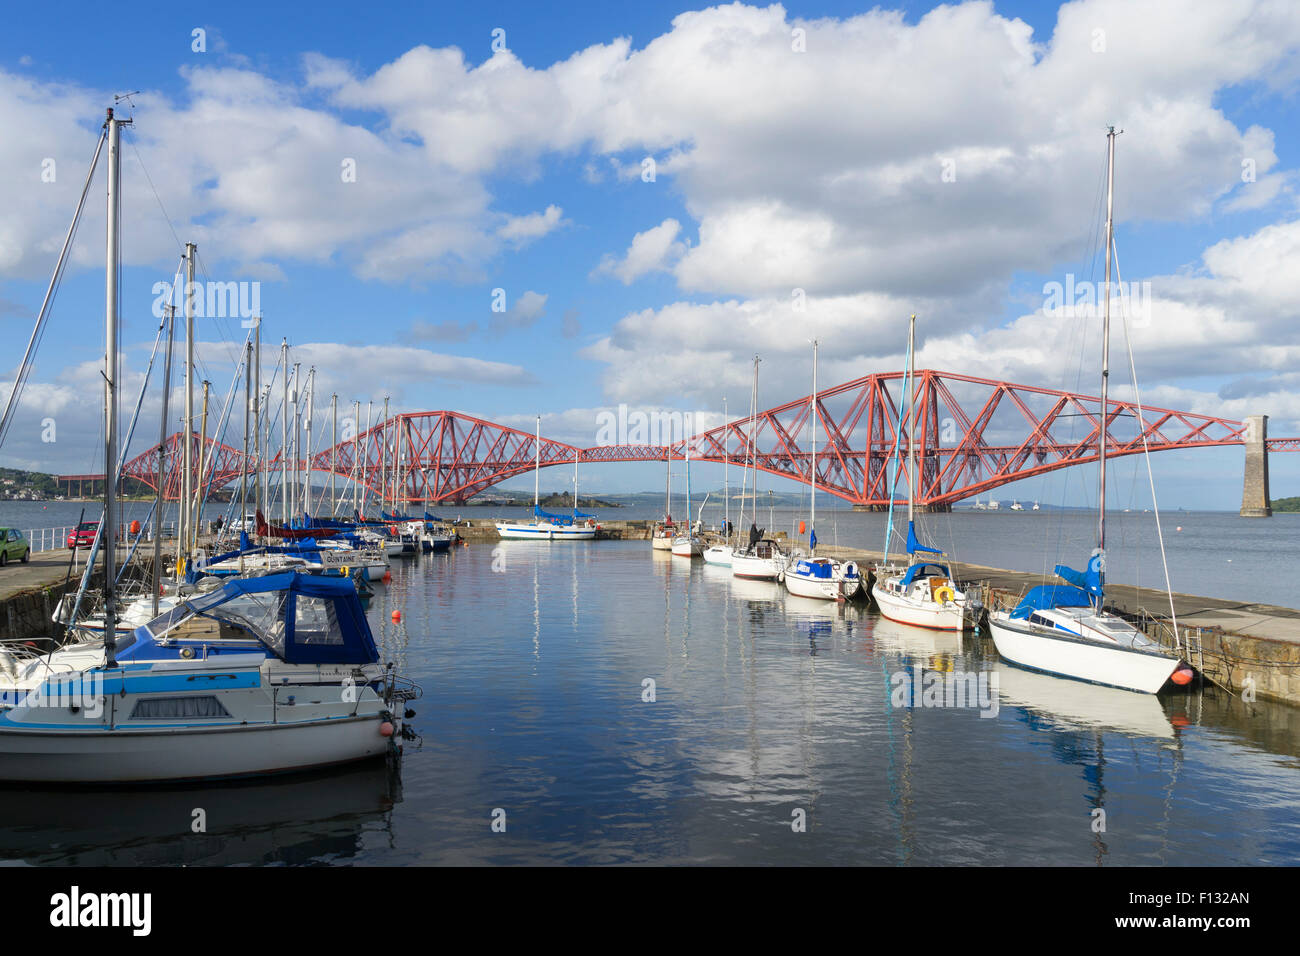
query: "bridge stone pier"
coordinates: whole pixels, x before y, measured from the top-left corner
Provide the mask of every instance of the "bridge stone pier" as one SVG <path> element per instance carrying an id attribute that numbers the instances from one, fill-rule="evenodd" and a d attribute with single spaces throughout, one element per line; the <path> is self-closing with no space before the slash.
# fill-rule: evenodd
<path id="1" fill-rule="evenodd" d="M 1267 416 L 1259 415 L 1246 417 L 1245 454 L 1245 468 L 1242 505 L 1240 515 L 1244 517 L 1272 517 L 1270 500 L 1267 445 Z"/>

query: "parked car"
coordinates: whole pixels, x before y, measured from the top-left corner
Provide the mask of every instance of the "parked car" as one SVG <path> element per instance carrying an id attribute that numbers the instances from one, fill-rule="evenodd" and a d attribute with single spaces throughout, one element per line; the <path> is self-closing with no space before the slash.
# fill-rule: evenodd
<path id="1" fill-rule="evenodd" d="M 85 521 L 76 526 L 67 536 L 66 547 L 71 548 L 88 547 L 92 545 L 99 527 L 99 521 Z"/>
<path id="2" fill-rule="evenodd" d="M 18 529 L 0 528 L 0 566 L 7 564 L 9 560 L 16 559 L 24 563 L 29 561 L 31 551 L 29 543 Z"/>

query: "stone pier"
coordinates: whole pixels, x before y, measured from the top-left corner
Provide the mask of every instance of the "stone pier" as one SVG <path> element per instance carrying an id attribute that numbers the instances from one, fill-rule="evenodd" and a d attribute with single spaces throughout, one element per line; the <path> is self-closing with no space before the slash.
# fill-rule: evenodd
<path id="1" fill-rule="evenodd" d="M 1267 415 L 1246 417 L 1245 460 L 1243 495 L 1240 515 L 1244 517 L 1271 517 L 1271 511 L 1266 440 L 1267 436 Z"/>

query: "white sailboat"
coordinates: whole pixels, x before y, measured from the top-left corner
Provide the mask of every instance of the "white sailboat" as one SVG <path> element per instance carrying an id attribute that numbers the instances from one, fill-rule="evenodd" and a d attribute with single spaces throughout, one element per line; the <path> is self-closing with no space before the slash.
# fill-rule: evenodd
<path id="1" fill-rule="evenodd" d="M 747 457 L 753 466 L 754 480 L 751 496 L 751 525 L 746 546 L 733 552 L 731 565 L 733 577 L 754 580 L 778 581 L 786 565 L 786 556 L 776 541 L 764 537 L 756 522 L 757 465 L 756 457 L 757 399 L 757 381 L 759 357 L 755 354 L 753 383 L 751 395 L 751 425 L 747 446 Z"/>
<path id="2" fill-rule="evenodd" d="M 818 415 L 817 369 L 818 343 L 814 340 L 813 383 L 811 402 L 812 436 L 811 441 L 811 483 L 809 533 L 809 554 L 805 556 L 797 554 L 791 557 L 782 575 L 787 590 L 792 594 L 800 597 L 830 600 L 844 600 L 856 596 L 862 588 L 861 576 L 856 561 L 842 562 L 828 558 L 816 556 L 815 510 L 817 478 L 817 460 L 816 427 Z"/>
<path id="3" fill-rule="evenodd" d="M 1083 573 L 1059 564 L 1054 571 L 1066 584 L 1033 587 L 1015 608 L 995 610 L 989 614 L 990 629 L 998 653 L 1009 663 L 1032 670 L 1144 693 L 1156 693 L 1177 673 L 1180 684 L 1189 681 L 1193 673 L 1176 656 L 1166 651 L 1121 617 L 1104 609 L 1107 412 L 1109 365 L 1110 278 L 1113 241 L 1113 188 L 1115 129 L 1108 130 L 1108 167 L 1104 325 L 1103 329 L 1101 402 L 1098 446 L 1100 467 L 1098 542 Z"/>
<path id="4" fill-rule="evenodd" d="M 729 487 L 729 468 L 730 432 L 726 401 L 724 396 L 724 421 L 728 426 L 724 440 L 724 517 L 722 531 L 722 540 L 706 548 L 703 553 L 703 559 L 708 564 L 730 567 L 732 562 L 733 547 L 729 540 L 731 523 L 729 517 L 730 498 Z"/>
<path id="5" fill-rule="evenodd" d="M 884 562 L 877 568 L 872 593 L 883 616 L 896 622 L 939 630 L 960 631 L 965 626 L 967 601 L 964 593 L 956 587 L 949 566 L 936 560 L 944 555 L 941 550 L 922 545 L 916 537 L 914 519 L 914 501 L 917 484 L 915 391 L 913 382 L 915 315 L 911 315 L 909 328 L 908 367 L 905 389 L 909 400 L 906 422 L 900 417 L 899 439 L 908 441 L 908 523 L 907 544 L 908 566 L 902 567 L 889 565 L 889 531 L 886 537 Z M 890 525 L 892 531 L 893 496 L 891 488 Z"/>
<path id="6" fill-rule="evenodd" d="M 1018 500 L 1014 500 L 1009 510 L 1016 511 L 1023 511 L 1024 509 Z"/>
<path id="7" fill-rule="evenodd" d="M 671 552 L 677 530 L 671 519 L 671 455 L 666 458 L 666 479 L 664 520 L 655 523 L 651 535 L 651 544 L 652 550 Z"/>
<path id="8" fill-rule="evenodd" d="M 537 416 L 535 447 L 536 451 L 534 517 L 531 522 L 497 521 L 495 525 L 500 538 L 515 540 L 589 540 L 594 538 L 598 529 L 591 516 L 582 515 L 577 509 L 577 482 L 575 461 L 575 504 L 573 517 L 548 514 L 540 508 L 540 492 L 539 481 L 541 452 L 540 433 L 540 416 Z M 579 524 L 579 518 L 586 520 Z"/>
<path id="9" fill-rule="evenodd" d="M 691 440 L 687 439 L 686 444 L 685 464 L 687 485 L 686 506 L 686 512 L 688 524 L 681 527 L 677 536 L 673 538 L 671 552 L 675 557 L 681 557 L 692 559 L 703 556 L 704 541 L 697 532 L 698 520 L 694 526 L 689 524 L 690 518 L 691 495 L 690 474 L 690 462 Z"/>

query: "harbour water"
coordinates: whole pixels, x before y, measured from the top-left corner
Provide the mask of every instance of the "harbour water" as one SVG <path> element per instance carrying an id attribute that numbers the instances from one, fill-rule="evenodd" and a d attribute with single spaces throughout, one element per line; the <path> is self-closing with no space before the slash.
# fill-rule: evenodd
<path id="1" fill-rule="evenodd" d="M 0 859 L 15 863 L 481 864 L 550 863 L 1155 865 L 1293 863 L 1300 857 L 1300 711 L 1281 705 L 1243 702 L 1209 689 L 1150 698 L 1016 671 L 999 664 L 988 640 L 914 630 L 879 619 L 868 610 L 791 599 L 774 585 L 736 581 L 727 571 L 654 553 L 644 541 L 480 544 L 395 563 L 390 583 L 378 586 L 368 612 L 377 640 L 425 690 L 412 723 L 424 740 L 409 744 L 398 775 L 380 765 L 254 784 L 103 792 L 0 790 Z M 952 707 L 899 696 L 939 674 L 971 675 L 989 694 Z M 198 809 L 204 810 L 205 833 L 193 831 Z M 971 515 L 1001 525 L 1005 516 Z"/>

